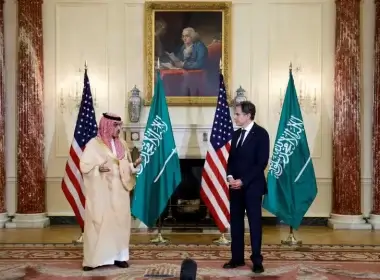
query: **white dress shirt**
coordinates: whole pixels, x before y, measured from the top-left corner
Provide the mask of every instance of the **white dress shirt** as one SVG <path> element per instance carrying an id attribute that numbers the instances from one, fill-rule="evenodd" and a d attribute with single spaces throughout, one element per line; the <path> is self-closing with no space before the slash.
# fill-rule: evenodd
<path id="1" fill-rule="evenodd" d="M 252 128 L 254 124 L 254 121 L 251 122 L 244 128 L 241 129 L 246 131 L 244 137 L 242 144 L 243 144 L 247 136 Z M 241 137 L 241 133 L 238 139 L 237 144 L 239 143 Z"/>
<path id="2" fill-rule="evenodd" d="M 250 122 L 245 128 L 243 127 L 242 129 L 246 130 L 242 144 L 243 144 L 247 136 L 252 128 L 254 124 L 254 121 Z M 241 133 L 239 137 L 236 145 L 238 145 L 239 142 L 241 137 Z M 234 177 L 232 175 L 228 175 L 227 178 L 227 179 L 232 178 Z"/>

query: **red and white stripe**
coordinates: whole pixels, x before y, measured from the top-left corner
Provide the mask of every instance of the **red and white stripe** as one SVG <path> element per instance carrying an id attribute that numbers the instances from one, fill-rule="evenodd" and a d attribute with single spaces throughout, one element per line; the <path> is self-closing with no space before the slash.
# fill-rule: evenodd
<path id="1" fill-rule="evenodd" d="M 65 173 L 62 182 L 62 189 L 66 198 L 71 206 L 80 225 L 83 231 L 84 225 L 84 212 L 85 206 L 84 185 L 82 175 L 80 171 L 80 158 L 82 154 L 82 149 L 78 144 L 75 138 L 74 138 L 70 148 L 68 161 L 67 161 L 65 169 Z"/>
<path id="2" fill-rule="evenodd" d="M 201 190 L 201 197 L 208 208 L 215 221 L 216 224 L 221 232 L 224 232 L 229 226 L 230 216 L 230 212 L 229 191 L 226 176 L 227 162 L 231 145 L 231 141 L 229 141 L 223 147 L 216 151 L 210 143 L 206 158 L 204 168 L 202 173 Z"/>

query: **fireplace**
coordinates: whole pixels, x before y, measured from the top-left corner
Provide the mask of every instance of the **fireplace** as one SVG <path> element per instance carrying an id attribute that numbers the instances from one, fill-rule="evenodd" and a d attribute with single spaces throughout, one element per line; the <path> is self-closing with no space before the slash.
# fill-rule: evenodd
<path id="1" fill-rule="evenodd" d="M 173 124 L 172 127 L 180 162 L 182 177 L 182 181 L 169 201 L 167 206 L 161 216 L 161 221 L 163 228 L 172 228 L 172 230 L 180 231 L 186 229 L 196 230 L 197 231 L 206 228 L 217 228 L 206 207 L 200 197 L 201 180 L 201 176 L 204 164 L 204 159 L 208 149 L 208 142 L 211 125 L 188 124 L 178 125 Z M 146 124 L 140 123 L 131 123 L 123 127 L 124 137 L 132 152 L 132 157 L 136 160 L 142 142 Z"/>
<path id="2" fill-rule="evenodd" d="M 180 159 L 180 164 L 182 176 L 182 180 L 180 184 L 176 189 L 168 203 L 167 207 L 161 216 L 162 227 L 193 228 L 217 227 L 209 214 L 208 210 L 204 203 L 200 197 L 201 181 L 202 172 L 204 164 L 204 159 Z"/>

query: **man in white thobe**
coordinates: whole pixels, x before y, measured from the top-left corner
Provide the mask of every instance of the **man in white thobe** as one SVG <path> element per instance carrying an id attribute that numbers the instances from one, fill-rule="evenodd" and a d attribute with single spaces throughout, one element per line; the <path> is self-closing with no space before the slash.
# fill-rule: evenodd
<path id="1" fill-rule="evenodd" d="M 104 113 L 99 124 L 97 137 L 90 140 L 82 154 L 80 161 L 80 169 L 82 173 L 84 182 L 86 200 L 85 205 L 83 244 L 84 255 L 83 264 L 83 271 L 89 271 L 99 266 L 110 265 L 115 265 L 122 268 L 129 268 L 129 246 L 131 227 L 130 196 L 130 192 L 133 188 L 135 184 L 135 178 L 133 174 L 137 172 L 137 167 L 142 162 L 140 158 L 133 162 L 128 148 L 125 142 L 119 138 L 122 123 L 120 117 L 109 113 Z"/>

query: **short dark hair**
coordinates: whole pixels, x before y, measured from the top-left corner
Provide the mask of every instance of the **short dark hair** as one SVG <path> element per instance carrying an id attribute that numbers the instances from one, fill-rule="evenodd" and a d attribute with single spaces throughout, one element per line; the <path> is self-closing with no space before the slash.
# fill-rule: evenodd
<path id="1" fill-rule="evenodd" d="M 248 101 L 242 101 L 237 104 L 236 107 L 241 107 L 242 112 L 245 114 L 250 114 L 251 121 L 252 120 L 254 120 L 256 112 L 256 110 L 255 106 L 252 102 Z"/>

